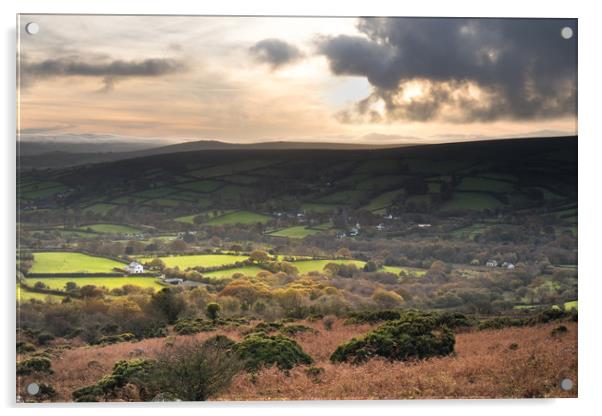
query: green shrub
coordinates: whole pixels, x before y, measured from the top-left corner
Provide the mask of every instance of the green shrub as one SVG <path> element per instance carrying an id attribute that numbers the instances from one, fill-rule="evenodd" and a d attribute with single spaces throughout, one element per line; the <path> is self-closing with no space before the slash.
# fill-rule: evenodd
<path id="1" fill-rule="evenodd" d="M 501 329 L 507 327 L 521 327 L 527 325 L 528 321 L 527 319 L 523 318 L 497 317 L 481 321 L 478 324 L 478 330 L 497 329 Z"/>
<path id="2" fill-rule="evenodd" d="M 319 332 L 313 328 L 304 325 L 296 324 L 294 325 L 288 325 L 281 328 L 280 331 L 283 335 L 291 336 L 295 336 L 302 333 L 307 333 L 316 334 Z"/>
<path id="3" fill-rule="evenodd" d="M 206 305 L 206 314 L 208 318 L 214 321 L 218 318 L 221 309 L 220 305 L 214 302 L 212 302 Z"/>
<path id="4" fill-rule="evenodd" d="M 48 400 L 56 396 L 57 394 L 56 390 L 50 385 L 45 383 L 39 383 L 39 391 L 35 396 L 36 401 L 41 401 Z"/>
<path id="5" fill-rule="evenodd" d="M 344 362 L 361 363 L 372 357 L 378 356 L 394 360 L 406 360 L 416 358 L 425 358 L 433 356 L 442 356 L 451 354 L 454 350 L 455 338 L 451 330 L 438 322 L 437 315 L 412 311 L 403 314 L 402 318 L 397 320 L 388 322 L 361 337 L 352 340 L 339 346 L 330 357 L 332 362 Z"/>
<path id="6" fill-rule="evenodd" d="M 560 325 L 552 330 L 550 335 L 554 337 L 559 336 L 568 332 L 568 328 L 566 326 L 562 325 Z"/>
<path id="7" fill-rule="evenodd" d="M 55 338 L 53 335 L 47 332 L 41 332 L 37 337 L 37 341 L 39 345 L 45 345 L 50 341 L 54 340 Z"/>
<path id="8" fill-rule="evenodd" d="M 22 361 L 17 363 L 17 371 L 16 371 L 18 375 L 27 375 L 38 372 L 43 373 L 51 374 L 54 372 L 51 368 L 51 362 L 49 358 L 36 356 Z"/>
<path id="9" fill-rule="evenodd" d="M 102 336 L 95 342 L 92 344 L 105 345 L 109 345 L 124 342 L 128 342 L 137 340 L 136 336 L 131 333 L 121 333 L 123 334 Z"/>
<path id="10" fill-rule="evenodd" d="M 190 319 L 182 318 L 177 320 L 174 326 L 174 330 L 180 335 L 188 335 L 203 332 L 209 332 L 218 329 L 219 327 L 236 326 L 247 324 L 248 320 L 244 318 L 231 318 L 211 320 L 207 320 L 200 318 Z"/>
<path id="11" fill-rule="evenodd" d="M 78 389 L 73 392 L 72 396 L 76 402 L 87 402 L 96 401 L 105 396 L 114 393 L 126 384 L 131 383 L 140 385 L 141 382 L 153 367 L 154 363 L 152 360 L 139 359 L 127 361 L 125 360 L 118 361 L 114 366 L 111 374 L 103 377 L 95 384 Z"/>
<path id="12" fill-rule="evenodd" d="M 301 347 L 293 340 L 280 335 L 271 335 L 261 332 L 257 332 L 248 335 L 239 343 L 234 346 L 234 350 L 245 363 L 245 368 L 251 372 L 256 371 L 263 367 L 268 367 L 275 365 L 282 370 L 287 370 L 292 369 L 295 365 L 309 364 L 313 363 L 313 359 L 303 351 Z"/>
<path id="13" fill-rule="evenodd" d="M 20 341 L 16 343 L 16 352 L 20 354 L 31 352 L 34 352 L 36 349 L 34 345 L 28 342 Z"/>
<path id="14" fill-rule="evenodd" d="M 378 322 L 387 321 L 397 320 L 401 318 L 402 312 L 395 310 L 379 310 L 377 311 L 365 311 L 353 312 L 349 314 L 345 322 L 347 324 L 359 324 L 368 323 L 373 324 Z"/>

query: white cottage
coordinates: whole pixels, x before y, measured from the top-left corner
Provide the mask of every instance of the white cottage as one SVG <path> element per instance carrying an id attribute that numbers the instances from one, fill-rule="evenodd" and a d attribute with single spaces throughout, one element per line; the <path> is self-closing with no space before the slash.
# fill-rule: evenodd
<path id="1" fill-rule="evenodd" d="M 130 265 L 125 266 L 125 270 L 129 273 L 135 274 L 144 273 L 144 269 L 142 265 L 139 263 L 134 261 L 129 264 Z"/>

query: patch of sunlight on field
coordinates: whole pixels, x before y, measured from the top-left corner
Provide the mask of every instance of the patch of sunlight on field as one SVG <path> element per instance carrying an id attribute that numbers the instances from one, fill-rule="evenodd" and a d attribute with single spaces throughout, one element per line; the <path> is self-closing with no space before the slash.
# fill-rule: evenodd
<path id="1" fill-rule="evenodd" d="M 113 272 L 113 268 L 123 268 L 124 264 L 113 260 L 101 257 L 96 257 L 81 253 L 71 252 L 33 252 L 34 262 L 29 272 L 32 273 L 108 273 Z"/>
<path id="2" fill-rule="evenodd" d="M 215 225 L 238 224 L 243 224 L 264 223 L 268 222 L 272 218 L 269 216 L 248 211 L 237 211 L 213 218 L 206 223 L 208 225 Z"/>
<path id="3" fill-rule="evenodd" d="M 152 288 L 156 290 L 159 290 L 165 287 L 158 282 L 156 278 L 152 277 L 53 277 L 51 278 L 27 278 L 26 281 L 27 285 L 34 286 L 37 282 L 41 282 L 51 289 L 56 290 L 64 290 L 66 282 L 74 282 L 80 287 L 87 285 L 93 285 L 99 287 L 104 287 L 108 289 L 120 288 L 126 285 L 132 285 L 144 288 Z"/>
<path id="4" fill-rule="evenodd" d="M 233 264 L 247 260 L 248 256 L 243 255 L 223 254 L 204 254 L 202 255 L 193 255 L 169 256 L 159 257 L 166 265 L 168 267 L 174 267 L 178 266 L 181 269 L 185 269 L 193 267 L 215 267 Z M 155 257 L 140 257 L 136 259 L 143 263 L 152 261 Z"/>
<path id="5" fill-rule="evenodd" d="M 217 279 L 230 278 L 233 274 L 240 273 L 247 276 L 256 276 L 260 272 L 266 271 L 260 267 L 254 266 L 244 266 L 246 267 L 235 268 L 224 270 L 216 271 L 212 272 L 202 273 L 203 277 L 208 277 Z"/>
<path id="6" fill-rule="evenodd" d="M 307 228 L 304 226 L 294 226 L 272 232 L 267 234 L 268 235 L 276 237 L 295 238 L 302 238 L 319 233 L 321 231 L 314 229 Z"/>
<path id="7" fill-rule="evenodd" d="M 63 297 L 62 296 L 46 294 L 29 291 L 20 287 L 20 285 L 17 285 L 16 292 L 16 296 L 17 302 L 28 302 L 33 299 L 34 300 L 45 301 L 49 300 L 51 301 L 58 302 L 62 301 Z"/>
<path id="8" fill-rule="evenodd" d="M 83 230 L 91 230 L 98 233 L 113 234 L 129 234 L 138 233 L 142 231 L 136 228 L 124 225 L 116 224 L 101 223 L 99 224 L 92 224 L 83 226 L 77 228 Z"/>

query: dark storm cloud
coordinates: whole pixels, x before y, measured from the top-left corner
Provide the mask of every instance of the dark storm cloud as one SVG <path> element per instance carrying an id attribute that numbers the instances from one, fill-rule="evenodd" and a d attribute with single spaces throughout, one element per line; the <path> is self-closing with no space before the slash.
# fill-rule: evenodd
<path id="1" fill-rule="evenodd" d="M 339 115 L 340 119 L 348 121 L 355 115 L 372 117 L 370 104 L 381 100 L 385 103 L 386 117 L 390 119 L 425 120 L 440 118 L 455 121 L 479 121 L 503 118 L 528 119 L 572 115 L 576 115 L 576 34 L 570 41 L 561 37 L 561 29 L 568 25 L 576 33 L 576 19 L 443 19 L 421 18 L 361 18 L 357 27 L 365 36 L 341 36 L 321 38 L 318 42 L 318 51 L 327 57 L 332 73 L 339 75 L 365 76 L 373 87 L 373 94 L 357 104 L 355 108 Z M 410 81 L 421 80 L 425 94 L 405 100 L 399 99 Z M 473 94 L 475 84 L 485 96 L 477 97 Z"/>
<path id="2" fill-rule="evenodd" d="M 272 69 L 276 69 L 300 59 L 304 54 L 295 46 L 278 39 L 263 39 L 248 49 L 249 51 L 254 58 L 260 62 L 269 64 Z"/>
<path id="3" fill-rule="evenodd" d="M 35 62 L 24 61 L 21 66 L 22 82 L 26 86 L 39 79 L 74 76 L 101 77 L 104 83 L 104 90 L 111 90 L 115 82 L 125 79 L 143 77 L 158 77 L 182 71 L 184 67 L 183 63 L 170 59 L 148 59 L 132 61 L 115 60 L 106 62 L 86 62 L 78 58 L 59 58 Z"/>

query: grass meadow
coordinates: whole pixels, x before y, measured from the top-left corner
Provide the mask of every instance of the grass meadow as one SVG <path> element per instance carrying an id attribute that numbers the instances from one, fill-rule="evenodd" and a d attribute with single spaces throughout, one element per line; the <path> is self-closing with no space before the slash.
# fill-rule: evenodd
<path id="1" fill-rule="evenodd" d="M 122 268 L 124 264 L 107 258 L 91 256 L 83 253 L 67 252 L 37 252 L 33 254 L 34 258 L 33 264 L 29 272 L 33 273 L 108 273 L 113 272 L 113 268 Z"/>

